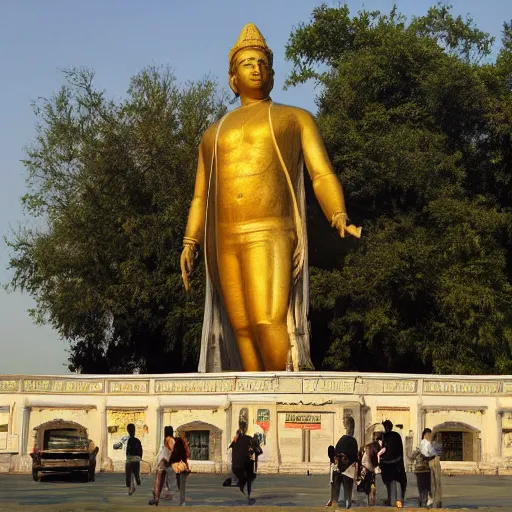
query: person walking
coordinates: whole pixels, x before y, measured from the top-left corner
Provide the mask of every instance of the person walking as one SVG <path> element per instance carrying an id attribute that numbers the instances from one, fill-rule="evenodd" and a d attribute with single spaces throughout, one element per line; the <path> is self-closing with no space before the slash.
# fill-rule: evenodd
<path id="1" fill-rule="evenodd" d="M 239 423 L 239 433 L 232 443 L 232 472 L 238 479 L 238 487 L 243 494 L 247 485 L 248 502 L 251 503 L 252 483 L 256 477 L 255 468 L 256 458 L 262 453 L 261 448 L 255 448 L 254 439 L 247 435 L 247 424 L 243 419 Z"/>
<path id="2" fill-rule="evenodd" d="M 440 459 L 442 451 L 442 445 L 440 441 L 437 446 L 431 441 L 431 449 L 430 453 L 434 455 L 428 462 L 431 478 L 431 492 L 430 490 L 431 499 L 429 503 L 433 508 L 442 508 L 442 496 L 441 473 L 441 468 Z"/>
<path id="3" fill-rule="evenodd" d="M 153 498 L 149 501 L 149 505 L 153 505 L 158 506 L 164 485 L 167 485 L 168 495 L 168 499 L 172 499 L 172 495 L 169 491 L 168 476 L 168 468 L 170 464 L 170 459 L 175 445 L 175 441 L 173 437 L 173 426 L 166 426 L 164 429 L 164 440 L 156 459 L 156 465 L 155 478 L 153 490 Z"/>
<path id="4" fill-rule="evenodd" d="M 186 503 L 186 485 L 188 476 L 191 472 L 189 465 L 190 453 L 188 442 L 187 442 L 184 431 L 180 431 L 178 436 L 175 440 L 174 448 L 172 452 L 170 460 L 171 462 L 171 466 L 176 475 L 177 482 L 177 486 L 180 492 L 180 506 L 184 506 Z"/>
<path id="5" fill-rule="evenodd" d="M 382 478 L 387 490 L 388 498 L 388 505 L 402 508 L 404 503 L 407 484 L 407 478 L 405 469 L 403 444 L 402 439 L 399 433 L 393 430 L 393 423 L 388 419 L 383 422 L 384 431 L 383 438 L 383 446 L 378 455 L 378 460 L 380 465 Z M 400 499 L 397 499 L 397 483 L 400 484 L 401 490 Z"/>
<path id="6" fill-rule="evenodd" d="M 376 502 L 376 471 L 378 464 L 378 454 L 381 448 L 379 441 L 382 437 L 382 432 L 374 432 L 373 437 L 373 441 L 364 447 L 360 459 L 360 477 L 358 483 L 357 490 L 366 494 L 368 506 L 374 506 Z"/>
<path id="7" fill-rule="evenodd" d="M 430 461 L 435 458 L 436 454 L 431 442 L 432 438 L 432 431 L 428 428 L 424 428 L 422 435 L 422 439 L 418 448 L 412 453 L 411 458 L 414 468 L 414 472 L 416 477 L 419 496 L 419 507 L 427 507 L 432 503 L 431 492 L 431 470 L 429 464 Z"/>
<path id="8" fill-rule="evenodd" d="M 238 483 L 234 484 L 232 479 L 230 475 L 229 477 L 225 479 L 223 483 L 223 487 L 238 487 Z M 235 436 L 232 441 L 228 448 L 228 454 L 230 449 L 231 450 L 232 450 L 241 433 L 240 429 L 239 428 L 236 432 Z M 231 462 L 232 460 L 232 452 L 231 454 Z"/>
<path id="9" fill-rule="evenodd" d="M 345 422 L 347 433 L 341 437 L 335 447 L 329 446 L 328 451 L 329 458 L 332 462 L 331 481 L 331 496 L 327 504 L 328 507 L 337 505 L 339 498 L 341 487 L 343 487 L 345 508 L 349 509 L 352 505 L 352 497 L 354 481 L 358 472 L 358 447 L 357 440 L 353 437 L 355 424 L 353 417 L 347 417 Z"/>
<path id="10" fill-rule="evenodd" d="M 140 463 L 142 459 L 143 453 L 142 445 L 139 439 L 135 437 L 136 429 L 135 424 L 127 424 L 127 431 L 129 435 L 126 446 L 126 458 L 125 469 L 126 485 L 129 489 L 128 495 L 132 495 L 135 491 L 135 481 L 139 487 L 141 485 L 140 470 Z"/>

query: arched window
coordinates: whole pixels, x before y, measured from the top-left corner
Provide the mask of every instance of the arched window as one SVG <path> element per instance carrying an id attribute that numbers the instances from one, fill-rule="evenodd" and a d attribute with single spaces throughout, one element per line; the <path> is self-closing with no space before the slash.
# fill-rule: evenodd
<path id="1" fill-rule="evenodd" d="M 222 438 L 222 431 L 216 426 L 200 421 L 195 421 L 181 426 L 176 429 L 179 432 L 185 432 L 185 436 L 189 444 L 191 460 L 202 461 L 208 461 L 221 462 L 222 456 L 221 446 Z"/>
<path id="2" fill-rule="evenodd" d="M 433 432 L 434 436 L 433 441 L 434 446 L 439 452 L 442 461 L 455 461 L 478 462 L 480 458 L 480 431 L 474 427 L 461 422 L 445 422 L 434 427 Z"/>

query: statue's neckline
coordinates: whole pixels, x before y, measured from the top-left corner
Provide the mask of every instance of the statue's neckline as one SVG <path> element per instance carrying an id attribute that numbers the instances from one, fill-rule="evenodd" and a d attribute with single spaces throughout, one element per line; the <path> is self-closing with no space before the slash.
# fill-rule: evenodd
<path id="1" fill-rule="evenodd" d="M 267 98 L 253 102 L 250 103 L 246 105 L 240 105 L 239 109 L 240 108 L 251 108 L 251 107 L 265 103 L 272 103 L 272 99 L 269 97 Z"/>

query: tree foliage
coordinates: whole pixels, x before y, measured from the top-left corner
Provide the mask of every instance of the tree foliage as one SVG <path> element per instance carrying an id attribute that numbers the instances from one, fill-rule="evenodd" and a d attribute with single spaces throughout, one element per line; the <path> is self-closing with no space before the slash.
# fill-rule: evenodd
<path id="1" fill-rule="evenodd" d="M 323 87 L 318 99 L 318 120 L 335 168 L 345 188 L 351 218 L 366 228 L 361 242 L 345 244 L 344 250 L 332 251 L 332 239 L 324 234 L 312 238 L 318 249 L 312 255 L 312 309 L 313 351 L 317 367 L 348 370 L 459 373 L 506 373 L 512 371 L 511 204 L 511 63 L 511 26 L 505 23 L 502 49 L 496 63 L 487 62 L 493 40 L 474 25 L 472 18 L 453 17 L 449 8 L 439 5 L 409 22 L 394 8 L 389 15 L 363 11 L 352 17 L 347 6 L 335 8 L 324 6 L 315 9 L 309 23 L 300 25 L 291 35 L 286 52 L 294 67 L 288 81 L 289 86 L 315 78 Z M 316 223 L 317 210 L 311 207 L 310 222 Z"/>
<path id="2" fill-rule="evenodd" d="M 132 78 L 126 98 L 118 101 L 110 100 L 94 86 L 93 73 L 82 69 L 72 69 L 66 73 L 67 83 L 53 98 L 40 100 L 34 107 L 38 121 L 36 142 L 27 150 L 28 192 L 23 198 L 24 207 L 37 221 L 37 228 L 23 228 L 8 240 L 12 251 L 11 266 L 15 271 L 11 286 L 28 292 L 37 299 L 36 317 L 40 322 L 49 321 L 60 334 L 71 342 L 69 369 L 85 372 L 157 372 L 195 370 L 197 366 L 203 304 L 201 270 L 197 273 L 192 296 L 186 300 L 181 281 L 179 259 L 189 203 L 194 181 L 197 149 L 202 133 L 225 108 L 213 81 L 208 79 L 180 87 L 170 70 L 150 67 Z"/>

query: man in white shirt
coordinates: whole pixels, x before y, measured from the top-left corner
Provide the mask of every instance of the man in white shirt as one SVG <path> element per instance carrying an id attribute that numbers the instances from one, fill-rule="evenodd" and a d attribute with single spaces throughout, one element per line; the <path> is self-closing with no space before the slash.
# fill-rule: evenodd
<path id="1" fill-rule="evenodd" d="M 420 449 L 421 453 L 424 457 L 429 458 L 437 456 L 437 453 L 432 444 L 432 437 L 433 437 L 431 429 L 426 428 L 423 433 L 423 437 L 420 444 Z"/>
<path id="2" fill-rule="evenodd" d="M 437 452 L 432 443 L 433 434 L 431 429 L 425 428 L 422 434 L 422 439 L 419 448 L 421 461 L 417 464 L 415 472 L 417 478 L 418 488 L 420 496 L 420 506 L 431 506 L 433 502 L 440 503 L 441 497 L 440 466 L 437 456 Z"/>

